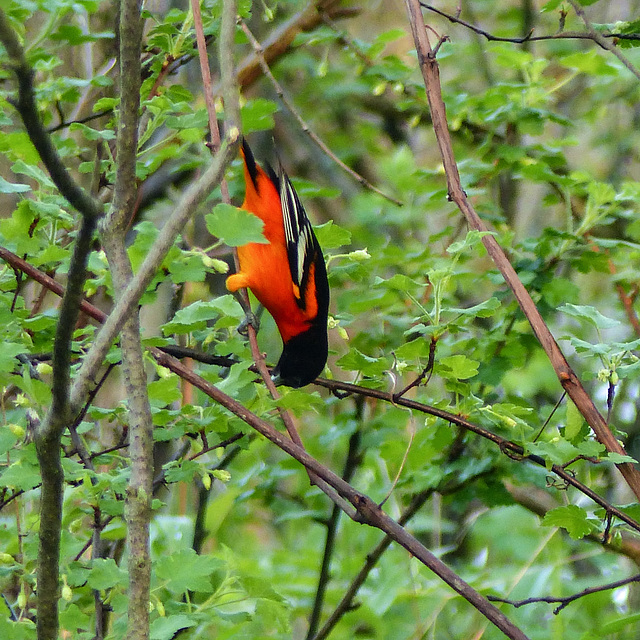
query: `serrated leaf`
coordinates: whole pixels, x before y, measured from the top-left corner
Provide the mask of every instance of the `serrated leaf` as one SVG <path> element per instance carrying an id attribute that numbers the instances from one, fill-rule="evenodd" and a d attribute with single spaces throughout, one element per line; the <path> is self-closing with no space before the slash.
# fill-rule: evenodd
<path id="1" fill-rule="evenodd" d="M 229 246 L 240 246 L 250 243 L 269 244 L 262 232 L 264 224 L 257 216 L 244 210 L 225 203 L 219 203 L 211 213 L 205 216 L 206 225 L 209 232 L 222 240 Z"/>
<path id="2" fill-rule="evenodd" d="M 596 527 L 595 523 L 589 520 L 587 512 L 577 505 L 566 505 L 548 511 L 545 515 L 542 522 L 542 526 L 552 526 L 564 528 L 574 540 L 581 539 L 586 535 L 594 531 Z"/>
<path id="3" fill-rule="evenodd" d="M 87 578 L 87 583 L 91 588 L 99 590 L 103 589 L 107 589 L 125 581 L 127 573 L 123 570 L 119 568 L 114 559 L 110 558 L 105 559 L 99 558 L 92 561 L 92 565 Z"/>
<path id="4" fill-rule="evenodd" d="M 479 366 L 479 362 L 473 360 L 462 354 L 459 354 L 438 359 L 438 364 L 445 367 L 449 370 L 445 372 L 438 366 L 438 373 L 448 378 L 459 380 L 463 380 L 471 378 L 477 375 Z"/>
<path id="5" fill-rule="evenodd" d="M 170 591 L 180 594 L 188 590 L 209 593 L 213 591 L 211 576 L 215 569 L 221 566 L 222 561 L 209 555 L 198 555 L 192 548 L 186 548 L 175 552 L 159 559 L 156 569 L 156 575 L 160 578 L 167 581 L 167 587 Z"/>
<path id="6" fill-rule="evenodd" d="M 619 321 L 615 319 L 609 318 L 601 314 L 598 310 L 591 306 L 585 305 L 575 305 L 567 303 L 558 308 L 559 311 L 571 316 L 588 322 L 598 329 L 608 329 L 620 325 Z"/>

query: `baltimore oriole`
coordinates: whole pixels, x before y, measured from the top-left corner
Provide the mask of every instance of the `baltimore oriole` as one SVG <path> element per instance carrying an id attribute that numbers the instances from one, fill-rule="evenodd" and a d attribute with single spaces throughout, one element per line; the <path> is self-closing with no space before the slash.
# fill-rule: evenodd
<path id="1" fill-rule="evenodd" d="M 260 218 L 264 223 L 263 233 L 269 244 L 251 243 L 238 247 L 239 272 L 228 277 L 225 285 L 231 293 L 247 286 L 274 318 L 283 341 L 283 352 L 272 374 L 275 382 L 298 388 L 310 383 L 321 373 L 327 361 L 328 349 L 327 324 L 329 301 L 329 290 L 326 268 L 321 248 L 305 211 L 280 162 L 278 176 L 267 163 L 266 171 L 257 164 L 247 142 L 243 140 L 241 152 L 244 162 L 245 196 L 242 208 Z"/>

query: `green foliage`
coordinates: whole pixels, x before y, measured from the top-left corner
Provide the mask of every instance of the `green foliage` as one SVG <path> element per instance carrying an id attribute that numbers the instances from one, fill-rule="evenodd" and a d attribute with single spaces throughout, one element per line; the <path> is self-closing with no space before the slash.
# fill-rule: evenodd
<path id="1" fill-rule="evenodd" d="M 387 401 L 335 394 L 313 387 L 284 391 L 276 403 L 256 380 L 246 340 L 235 331 L 245 314 L 223 285 L 233 259 L 227 247 L 265 241 L 261 220 L 223 202 L 217 188 L 172 248 L 141 301 L 145 345 L 179 345 L 238 361 L 230 368 L 191 362 L 190 367 L 262 418 L 276 424 L 278 407 L 292 411 L 309 453 L 339 474 L 352 446 L 352 485 L 374 497 L 396 519 L 419 497 L 427 501 L 406 527 L 479 591 L 513 599 L 569 595 L 631 574 L 628 528 L 550 472 L 559 464 L 602 497 L 626 495 L 613 466 L 639 456 L 637 408 L 640 337 L 637 326 L 640 247 L 637 110 L 640 85 L 615 56 L 587 40 L 556 38 L 535 43 L 487 42 L 426 11 L 425 20 L 448 39 L 438 49 L 446 108 L 463 185 L 471 201 L 505 251 L 582 381 L 632 457 L 607 453 L 568 398 L 529 325 L 484 247 L 485 234 L 469 230 L 450 201 L 404 12 L 391 6 L 302 30 L 269 64 L 303 118 L 339 158 L 404 205 L 400 207 L 358 184 L 311 143 L 264 79 L 243 88 L 242 125 L 260 161 L 275 158 L 271 136 L 315 227 L 327 264 L 331 290 L 330 355 L 326 376 L 393 395 L 423 375 L 406 397 L 433 409 L 432 414 Z M 152 574 L 150 638 L 302 638 L 313 606 L 332 505 L 309 481 L 301 467 L 261 438 L 251 436 L 248 426 L 149 358 L 147 390 L 153 412 L 156 474 L 151 529 Z M 0 592 L 0 638 L 35 639 L 34 618 L 40 476 L 32 434 L 51 404 L 51 356 L 60 303 L 39 285 L 4 262 L 0 269 L 0 409 Z M 106 639 L 126 638 L 127 574 L 125 499 L 129 474 L 127 409 L 117 375 L 121 354 L 116 344 L 106 360 L 116 367 L 63 446 L 65 486 L 62 539 L 60 620 L 63 634 L 80 639 L 95 637 L 96 597 L 104 604 Z M 13 0 L 4 6 L 36 73 L 36 96 L 41 117 L 73 178 L 108 201 L 115 174 L 114 146 L 119 104 L 113 67 L 115 2 Z M 208 121 L 195 58 L 193 16 L 173 7 L 164 16 L 147 6 L 137 179 L 141 198 L 132 212 L 127 248 L 134 271 L 139 269 L 181 194 L 209 162 Z M 0 245 L 64 284 L 79 221 L 42 165 L 14 107 L 15 85 L 3 48 L 0 52 Z M 469 638 L 484 625 L 475 610 L 401 549 L 392 547 L 381 557 L 331 638 Z M 578 599 L 553 617 L 543 602 L 504 611 L 532 640 L 637 638 L 636 586 Z M 545 34 L 586 28 L 565 2 L 549 1 L 527 22 L 523 2 L 492 3 L 476 0 L 462 17 L 502 37 Z M 328 618 L 382 535 L 343 518 L 338 523 L 321 623 Z M 244 1 L 238 10 L 263 43 L 301 8 L 294 0 L 260 3 Z M 85 297 L 107 311 L 113 299 L 111 275 L 97 240 L 89 261 Z M 602 34 L 638 34 L 633 15 L 608 25 L 602 3 L 580 1 Z M 269 363 L 276 363 L 282 345 L 273 320 L 264 313 L 258 338 Z M 74 335 L 72 375 L 95 338 L 95 327 L 83 318 Z M 215 52 L 221 2 L 202 2 L 204 29 Z M 243 194 L 241 163 L 236 160 L 226 178 L 233 203 L 240 205 Z M 437 412 L 460 415 L 490 438 L 457 427 Z M 498 443 L 507 440 L 542 463 L 535 466 Z M 637 66 L 637 40 L 615 40 Z M 238 26 L 235 61 L 252 52 Z M 91 555 L 95 523 L 102 544 Z M 78 443 L 91 455 L 91 465 L 78 456 Z M 482 638 L 503 637 L 489 625 Z M 624 508 L 631 518 L 640 516 L 636 504 Z M 588 540 L 612 537 L 606 548 Z"/>

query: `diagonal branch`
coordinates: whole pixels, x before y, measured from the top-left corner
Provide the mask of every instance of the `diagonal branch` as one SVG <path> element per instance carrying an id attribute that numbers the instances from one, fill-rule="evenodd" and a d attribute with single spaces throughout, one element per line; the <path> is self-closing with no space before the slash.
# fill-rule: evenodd
<path id="1" fill-rule="evenodd" d="M 549 468 L 548 461 L 541 457 L 533 454 L 527 455 L 523 447 L 488 430 L 459 415 L 420 402 L 377 389 L 365 387 L 343 381 L 318 378 L 314 383 L 331 391 L 335 394 L 363 396 L 386 402 L 437 417 L 448 423 L 461 427 L 495 444 L 501 452 L 515 460 L 524 460 L 545 468 Z M 560 465 L 554 464 L 549 469 L 566 485 L 574 487 L 610 514 L 640 533 L 640 523 L 604 499 L 589 487 L 575 478 L 573 474 Z M 49 277 L 8 250 L 0 247 L 0 257 L 15 269 L 21 270 L 59 296 L 64 295 L 64 288 Z M 177 358 L 189 357 L 203 363 L 226 367 L 232 366 L 236 361 L 227 357 L 211 356 L 174 346 L 157 347 L 157 350 Z M 106 322 L 108 316 L 103 312 L 84 300 L 81 304 L 82 311 L 100 323 Z"/>
<path id="2" fill-rule="evenodd" d="M 475 590 L 381 509 L 371 498 L 357 490 L 311 456 L 302 448 L 278 431 L 274 427 L 251 412 L 242 404 L 224 393 L 213 385 L 185 367 L 172 357 L 152 347 L 151 351 L 160 364 L 181 376 L 257 431 L 324 481 L 355 508 L 356 516 L 349 515 L 356 521 L 380 529 L 408 551 L 471 604 L 509 638 L 513 640 L 527 640 L 527 636 L 516 626 L 497 608 Z"/>
<path id="3" fill-rule="evenodd" d="M 489 234 L 482 238 L 483 244 L 511 290 L 528 320 L 536 337 L 545 351 L 561 384 L 594 432 L 598 440 L 611 452 L 626 455 L 624 448 L 614 435 L 570 366 L 524 285 L 493 235 Z M 429 41 L 420 8 L 420 0 L 405 0 L 420 66 L 423 75 L 435 133 L 446 174 L 449 198 L 458 206 L 472 229 L 486 232 L 486 227 L 469 201 L 462 187 L 450 137 L 439 77 L 439 67 Z M 616 465 L 635 495 L 640 498 L 640 473 L 630 462 Z"/>

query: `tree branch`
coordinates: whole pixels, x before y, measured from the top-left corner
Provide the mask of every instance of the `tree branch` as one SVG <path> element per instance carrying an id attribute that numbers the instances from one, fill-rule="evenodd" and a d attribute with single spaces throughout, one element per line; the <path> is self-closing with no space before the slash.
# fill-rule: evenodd
<path id="1" fill-rule="evenodd" d="M 521 600 L 514 601 L 493 596 L 487 596 L 490 601 L 509 604 L 516 608 L 529 604 L 541 602 L 548 603 L 559 603 L 561 604 L 552 611 L 556 616 L 560 611 L 573 602 L 585 596 L 604 591 L 615 589 L 625 585 L 640 581 L 640 574 L 628 578 L 595 587 L 587 588 L 576 594 L 570 596 L 562 597 L 545 596 L 543 597 L 533 597 Z"/>
<path id="2" fill-rule="evenodd" d="M 574 0 L 569 0 L 569 2 L 578 16 L 582 19 L 588 31 L 591 38 L 595 42 L 618 58 L 622 63 L 636 78 L 640 80 L 640 71 L 631 62 L 614 44 L 610 42 L 602 34 L 595 30 L 580 4 Z"/>
<path id="3" fill-rule="evenodd" d="M 125 515 L 127 526 L 128 562 L 129 576 L 127 637 L 133 640 L 144 640 L 149 637 L 149 612 L 151 565 L 149 549 L 149 529 L 153 480 L 153 454 L 152 417 L 147 391 L 147 377 L 144 369 L 138 309 L 134 304 L 125 319 L 120 335 L 124 384 L 126 392 L 129 427 L 129 453 L 131 472 L 126 494 Z M 119 85 L 120 103 L 116 145 L 117 166 L 112 207 L 101 225 L 101 236 L 112 276 L 115 300 L 121 299 L 133 276 L 132 266 L 126 250 L 125 239 L 129 220 L 137 199 L 136 162 L 137 156 L 141 77 L 142 23 L 139 0 L 121 0 L 119 27 Z"/>
<path id="4" fill-rule="evenodd" d="M 327 523 L 327 530 L 323 557 L 318 579 L 318 583 L 307 634 L 307 640 L 314 638 L 317 632 L 322 613 L 325 595 L 330 577 L 330 566 L 334 551 L 338 525 L 341 510 L 338 504 L 334 504 L 331 515 Z M 362 457 L 360 450 L 361 432 L 359 428 L 350 436 L 347 454 L 342 475 L 344 481 L 350 483 Z"/>
<path id="5" fill-rule="evenodd" d="M 313 383 L 331 391 L 335 394 L 363 396 L 379 400 L 437 417 L 448 423 L 457 425 L 497 445 L 502 452 L 515 460 L 525 460 L 545 468 L 549 468 L 547 461 L 542 457 L 535 455 L 527 455 L 523 447 L 473 423 L 462 416 L 410 399 L 379 390 L 341 381 L 319 378 Z M 574 475 L 559 465 L 552 465 L 550 470 L 560 478 L 562 482 L 575 488 L 611 514 L 640 533 L 640 524 L 625 513 L 608 502 L 588 487 L 576 479 Z M 0 246 L 0 258 L 4 259 L 16 269 L 24 269 L 27 274 L 61 297 L 64 293 L 64 288 L 56 282 L 14 254 Z M 228 367 L 237 362 L 226 357 L 210 356 L 176 346 L 156 347 L 158 351 L 177 357 L 188 357 L 206 364 Z M 84 300 L 80 308 L 100 322 L 105 322 L 109 316 Z"/>
<path id="6" fill-rule="evenodd" d="M 456 15 L 449 14 L 421 0 L 420 4 L 425 9 L 443 17 L 452 23 L 461 25 L 475 33 L 482 36 L 488 41 L 507 42 L 517 44 L 523 44 L 528 42 L 539 41 L 565 39 L 573 39 L 592 40 L 605 49 L 609 49 L 599 39 L 594 36 L 595 30 L 591 29 L 587 32 L 577 31 L 565 31 L 563 30 L 553 34 L 534 36 L 532 30 L 524 36 L 520 37 L 505 37 L 497 36 L 479 27 L 460 18 Z M 612 32 L 607 32 L 603 33 L 595 32 L 599 36 L 604 39 L 636 40 L 640 40 L 640 34 L 623 34 Z"/>
<path id="7" fill-rule="evenodd" d="M 361 175 L 352 169 L 336 156 L 324 142 L 309 126 L 299 113 L 292 102 L 286 94 L 281 86 L 273 75 L 265 59 L 262 47 L 244 21 L 240 21 L 240 25 L 253 47 L 258 60 L 264 74 L 273 86 L 276 93 L 282 102 L 300 126 L 302 130 L 316 145 L 320 150 L 344 171 L 364 187 L 376 193 L 391 202 L 399 206 L 404 205 L 401 201 L 385 193 L 378 188 Z"/>
<path id="8" fill-rule="evenodd" d="M 534 333 L 547 355 L 561 384 L 594 432 L 597 438 L 608 451 L 626 455 L 625 450 L 613 434 L 563 354 L 527 290 L 518 277 L 515 270 L 493 235 L 489 234 L 481 238 L 485 248 L 516 298 Z M 420 65 L 424 80 L 435 133 L 446 174 L 449 198 L 458 206 L 472 229 L 486 231 L 486 227 L 469 201 L 462 187 L 453 151 L 440 84 L 438 64 L 430 44 L 418 0 L 405 0 Z M 630 462 L 616 465 L 635 495 L 640 499 L 640 473 Z"/>
<path id="9" fill-rule="evenodd" d="M 370 525 L 383 531 L 417 558 L 455 591 L 470 603 L 507 636 L 513 640 L 527 640 L 527 636 L 506 617 L 503 613 L 484 598 L 391 518 L 369 497 L 357 491 L 346 482 L 269 424 L 251 412 L 244 406 L 187 368 L 170 356 L 152 347 L 152 352 L 160 364 L 174 371 L 249 425 L 315 474 L 336 490 L 339 495 L 353 505 L 356 511 L 355 521 Z"/>

